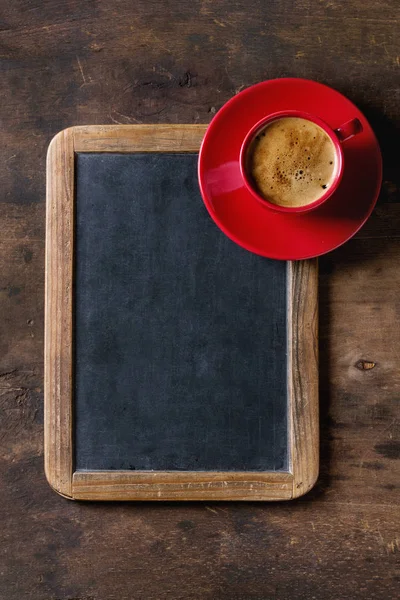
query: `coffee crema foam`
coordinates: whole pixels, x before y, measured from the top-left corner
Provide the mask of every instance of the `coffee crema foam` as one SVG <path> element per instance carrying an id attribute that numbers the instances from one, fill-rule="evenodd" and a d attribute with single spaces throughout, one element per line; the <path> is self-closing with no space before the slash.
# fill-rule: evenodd
<path id="1" fill-rule="evenodd" d="M 305 206 L 318 200 L 333 183 L 338 166 L 335 146 L 325 131 L 313 122 L 300 117 L 283 117 L 268 124 L 256 137 L 250 146 L 247 167 L 250 175 L 258 191 L 264 198 L 277 205 L 288 207 L 294 207 Z"/>

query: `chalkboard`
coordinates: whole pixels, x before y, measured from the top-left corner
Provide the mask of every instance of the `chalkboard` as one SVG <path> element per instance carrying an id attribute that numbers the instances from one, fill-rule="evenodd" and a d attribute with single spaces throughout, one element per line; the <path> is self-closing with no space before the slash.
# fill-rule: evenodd
<path id="1" fill-rule="evenodd" d="M 73 169 L 73 223 L 69 223 L 71 250 L 70 341 L 71 380 L 68 392 L 71 404 L 70 427 L 71 492 L 65 496 L 103 499 L 220 498 L 234 498 L 274 499 L 294 497 L 293 460 L 296 446 L 305 442 L 296 439 L 294 417 L 296 374 L 291 375 L 294 362 L 293 335 L 306 336 L 293 313 L 293 285 L 298 285 L 297 294 L 304 298 L 303 286 L 310 286 L 310 263 L 307 267 L 308 280 L 290 263 L 265 259 L 236 246 L 212 222 L 201 199 L 197 179 L 197 153 L 172 144 L 161 150 L 155 142 L 153 151 L 136 137 L 135 151 L 126 151 L 126 131 L 123 127 L 122 150 L 115 139 L 105 151 L 74 147 L 73 165 L 61 165 Z M 86 138 L 77 128 L 73 142 Z M 297 302 L 297 307 L 306 315 L 311 311 Z M 296 353 L 297 367 L 301 369 L 303 357 Z M 155 127 L 149 138 L 158 140 Z"/>
<path id="2" fill-rule="evenodd" d="M 77 156 L 75 339 L 75 420 L 77 469 L 202 470 L 284 470 L 288 468 L 286 290 L 286 263 L 262 258 L 235 245 L 215 227 L 208 215 L 198 191 L 196 154 L 164 153 L 111 154 L 82 154 Z"/>

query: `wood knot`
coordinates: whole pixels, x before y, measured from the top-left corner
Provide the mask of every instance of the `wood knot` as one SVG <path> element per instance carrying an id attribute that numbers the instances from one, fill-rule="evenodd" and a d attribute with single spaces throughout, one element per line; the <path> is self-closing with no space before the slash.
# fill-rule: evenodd
<path id="1" fill-rule="evenodd" d="M 182 87 L 186 87 L 190 88 L 192 85 L 192 79 L 193 77 L 190 71 L 186 71 L 183 76 L 183 77 L 180 78 L 179 82 L 179 86 Z"/>
<path id="2" fill-rule="evenodd" d="M 376 365 L 376 363 L 375 362 L 361 359 L 361 360 L 358 361 L 355 366 L 360 370 L 369 370 L 373 369 Z"/>

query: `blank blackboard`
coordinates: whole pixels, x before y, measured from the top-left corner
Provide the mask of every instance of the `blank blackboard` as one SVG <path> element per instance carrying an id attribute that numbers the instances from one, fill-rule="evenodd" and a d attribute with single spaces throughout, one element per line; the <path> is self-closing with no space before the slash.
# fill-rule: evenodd
<path id="1" fill-rule="evenodd" d="M 289 499 L 307 491 L 316 477 L 317 412 L 316 407 L 316 268 L 312 260 L 299 264 L 268 260 L 244 250 L 225 236 L 210 219 L 199 193 L 197 177 L 197 151 L 192 151 L 201 129 L 143 126 L 108 128 L 74 128 L 58 135 L 49 150 L 48 177 L 46 352 L 46 387 L 45 436 L 46 472 L 51 485 L 66 497 L 89 499 Z"/>
<path id="2" fill-rule="evenodd" d="M 286 263 L 263 258 L 246 251 L 234 244 L 216 228 L 210 219 L 200 197 L 197 180 L 197 155 L 175 153 L 83 154 L 77 156 L 75 339 L 75 387 L 76 465 L 77 469 L 201 470 L 284 470 L 288 467 L 286 289 Z"/>

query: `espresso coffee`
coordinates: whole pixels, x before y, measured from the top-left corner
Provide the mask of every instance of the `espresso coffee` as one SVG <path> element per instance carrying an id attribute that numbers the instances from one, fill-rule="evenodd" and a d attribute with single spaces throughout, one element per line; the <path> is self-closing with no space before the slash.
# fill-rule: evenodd
<path id="1" fill-rule="evenodd" d="M 256 137 L 250 146 L 247 164 L 250 176 L 256 189 L 262 197 L 275 204 L 286 207 L 298 207 L 305 206 L 314 202 L 324 195 L 335 179 L 338 167 L 336 148 L 327 133 L 320 127 L 314 123 L 303 118 L 293 117 L 283 117 L 269 123 Z"/>

